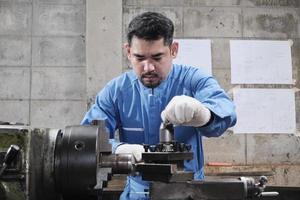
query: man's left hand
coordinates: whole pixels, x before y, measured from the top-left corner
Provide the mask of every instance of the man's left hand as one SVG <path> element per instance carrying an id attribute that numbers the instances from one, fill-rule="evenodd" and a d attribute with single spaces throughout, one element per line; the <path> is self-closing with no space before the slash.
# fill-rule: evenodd
<path id="1" fill-rule="evenodd" d="M 145 151 L 143 145 L 137 144 L 127 144 L 125 143 L 120 145 L 116 148 L 115 153 L 116 154 L 132 154 L 134 157 L 136 161 L 137 162 L 141 162 L 142 160 L 142 153 L 146 152 Z"/>

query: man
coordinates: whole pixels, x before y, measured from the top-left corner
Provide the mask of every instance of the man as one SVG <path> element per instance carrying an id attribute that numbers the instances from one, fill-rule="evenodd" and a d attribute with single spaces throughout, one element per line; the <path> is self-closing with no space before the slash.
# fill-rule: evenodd
<path id="1" fill-rule="evenodd" d="M 237 122 L 233 103 L 219 86 L 215 79 L 199 68 L 172 64 L 172 61 L 178 53 L 178 43 L 173 41 L 174 26 L 171 20 L 161 14 L 152 12 L 147 12 L 135 17 L 129 24 L 127 36 L 127 42 L 124 46 L 127 52 L 127 56 L 134 70 L 125 73 L 109 82 L 97 95 L 95 103 L 86 114 L 81 124 L 89 124 L 94 120 L 105 120 L 111 138 L 113 138 L 115 130 L 119 129 L 119 142 L 112 140 L 114 153 L 132 153 L 137 161 L 141 161 L 141 154 L 144 150 L 142 144 L 157 144 L 159 140 L 159 129 L 162 122 L 175 124 L 175 139 L 180 142 L 191 144 L 194 155 L 194 160 L 185 163 L 185 170 L 195 172 L 194 179 L 203 179 L 203 163 L 202 136 L 213 137 L 219 136 L 229 127 L 233 126 Z M 123 193 L 120 199 L 147 199 L 148 182 L 142 181 L 140 176 L 129 176 Z"/>

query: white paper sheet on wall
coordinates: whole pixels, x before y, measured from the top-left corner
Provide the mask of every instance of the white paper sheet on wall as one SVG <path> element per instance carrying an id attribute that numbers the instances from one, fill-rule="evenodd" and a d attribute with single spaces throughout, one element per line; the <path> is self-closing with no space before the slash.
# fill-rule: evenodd
<path id="1" fill-rule="evenodd" d="M 177 57 L 173 62 L 177 64 L 182 64 L 187 65 L 204 68 L 211 76 L 212 72 L 212 68 L 211 47 L 211 40 L 199 39 L 175 39 L 179 44 L 179 51 Z"/>
<path id="2" fill-rule="evenodd" d="M 231 69 L 231 82 L 234 84 L 293 84 L 292 75 L 291 45 L 291 41 L 283 41 L 249 40 L 231 40 L 230 43 Z"/>
<path id="3" fill-rule="evenodd" d="M 293 89 L 235 89 L 233 93 L 234 97 L 234 101 L 236 105 L 237 123 L 233 129 L 234 133 L 287 133 L 291 134 L 296 132 L 295 105 L 295 95 Z"/>

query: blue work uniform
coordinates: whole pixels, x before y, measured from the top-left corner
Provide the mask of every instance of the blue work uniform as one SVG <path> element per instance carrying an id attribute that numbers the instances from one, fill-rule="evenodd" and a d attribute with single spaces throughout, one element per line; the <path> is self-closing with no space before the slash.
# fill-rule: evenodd
<path id="1" fill-rule="evenodd" d="M 160 115 L 170 101 L 174 96 L 183 95 L 189 96 L 198 100 L 208 108 L 212 112 L 213 119 L 209 124 L 203 127 L 175 126 L 175 141 L 191 144 L 194 155 L 194 160 L 184 162 L 186 171 L 195 171 L 194 179 L 204 179 L 203 168 L 204 161 L 202 143 L 202 136 L 211 137 L 217 137 L 224 133 L 227 128 L 233 126 L 236 122 L 235 106 L 214 78 L 201 69 L 193 67 L 174 64 L 166 80 L 162 81 L 159 86 L 153 89 L 144 86 L 133 71 L 127 72 L 109 82 L 98 94 L 96 98 L 95 103 L 86 114 L 81 124 L 89 124 L 94 120 L 105 120 L 107 129 L 110 134 L 110 138 L 114 138 L 114 134 L 117 129 L 119 130 L 119 142 L 112 140 L 113 152 L 120 143 L 141 144 L 157 144 L 159 141 L 159 129 L 162 121 Z M 120 199 L 148 199 L 147 194 L 149 183 L 141 180 L 141 176 L 129 176 L 123 193 Z"/>

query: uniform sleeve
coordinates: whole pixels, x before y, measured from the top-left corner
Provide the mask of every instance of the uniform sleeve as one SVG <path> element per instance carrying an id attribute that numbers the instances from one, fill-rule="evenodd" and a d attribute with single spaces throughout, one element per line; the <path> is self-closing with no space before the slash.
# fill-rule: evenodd
<path id="1" fill-rule="evenodd" d="M 112 144 L 112 151 L 114 152 L 115 148 L 121 144 L 114 139 L 114 134 L 117 128 L 118 114 L 117 108 L 115 102 L 113 93 L 114 93 L 113 87 L 111 85 L 107 85 L 104 89 L 99 92 L 96 97 L 95 102 L 88 111 L 81 122 L 82 125 L 86 124 L 90 124 L 95 120 L 105 120 L 106 131 L 110 134 L 110 138 L 111 138 L 109 142 Z"/>
<path id="2" fill-rule="evenodd" d="M 234 126 L 236 122 L 235 105 L 225 92 L 219 85 L 215 79 L 211 76 L 204 75 L 201 71 L 196 73 L 194 73 L 191 83 L 194 93 L 194 98 L 198 99 L 202 103 L 211 111 L 213 119 L 210 123 L 203 127 L 198 128 L 198 130 L 201 134 L 207 137 L 215 137 L 219 136 L 225 132 L 228 128 Z"/>

